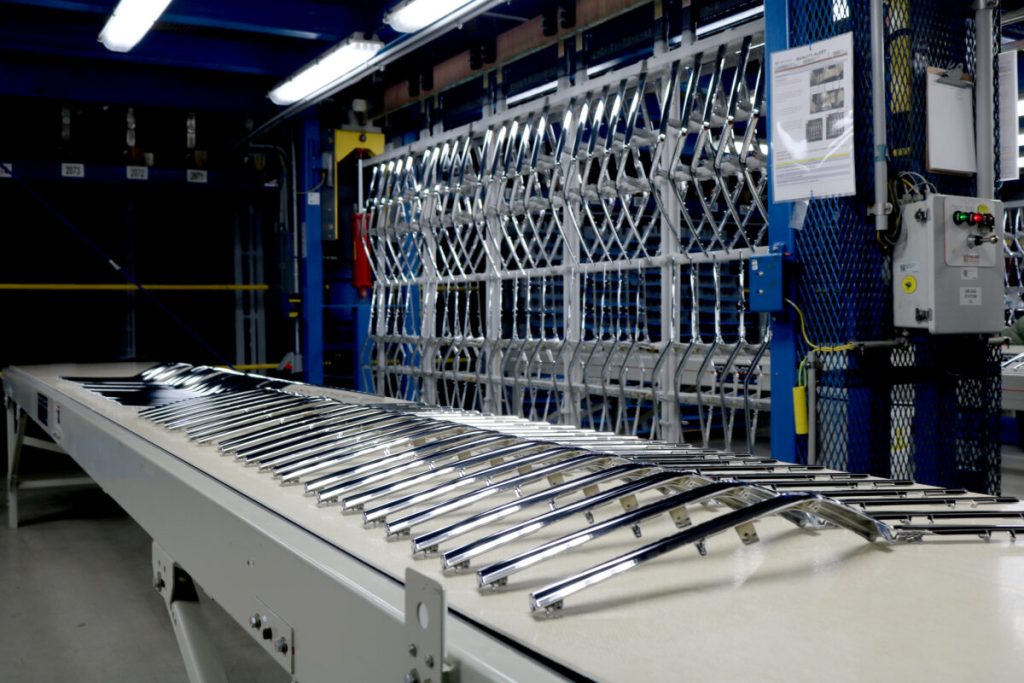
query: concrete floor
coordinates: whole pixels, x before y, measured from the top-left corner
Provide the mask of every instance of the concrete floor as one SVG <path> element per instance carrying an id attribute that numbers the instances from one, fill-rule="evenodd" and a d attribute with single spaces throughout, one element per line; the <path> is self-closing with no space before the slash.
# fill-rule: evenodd
<path id="1" fill-rule="evenodd" d="M 26 491 L 19 496 L 22 526 L 13 532 L 0 522 L 0 667 L 0 682 L 13 683 L 46 681 L 179 683 L 187 679 L 163 601 L 151 586 L 149 537 L 112 500 L 95 487 L 53 491 Z M 252 638 L 209 598 L 203 595 L 206 617 L 230 681 L 257 683 L 287 681 L 288 677 Z M 1005 447 L 1003 493 L 1024 497 L 1024 450 Z M 25 464 L 28 471 L 41 466 L 48 475 L 63 467 L 64 456 L 33 452 Z"/>
<path id="2" fill-rule="evenodd" d="M 151 585 L 150 538 L 108 497 L 95 487 L 54 491 L 27 491 L 18 496 L 23 526 L 14 532 L 6 528 L 6 509 L 0 527 L 0 665 L 0 679 L 6 683 L 62 681 L 180 683 L 188 680 L 164 604 Z M 291 678 L 215 603 L 204 596 L 204 609 L 211 632 L 222 657 L 229 680 L 255 683 L 287 681 Z"/>

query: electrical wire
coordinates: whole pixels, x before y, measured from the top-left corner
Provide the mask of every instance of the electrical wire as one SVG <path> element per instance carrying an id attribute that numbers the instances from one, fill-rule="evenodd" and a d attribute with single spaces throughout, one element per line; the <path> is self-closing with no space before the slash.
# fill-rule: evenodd
<path id="1" fill-rule="evenodd" d="M 888 193 L 889 203 L 896 208 L 894 218 L 889 229 L 876 233 L 876 240 L 884 248 L 890 250 L 894 249 L 899 240 L 902 233 L 902 207 L 906 204 L 913 201 L 919 201 L 927 197 L 928 193 L 937 193 L 937 187 L 923 175 L 913 171 L 901 171 L 889 182 Z M 902 193 L 897 197 L 896 187 L 897 183 L 901 184 Z"/>
<path id="2" fill-rule="evenodd" d="M 156 305 L 159 309 L 181 328 L 195 341 L 213 355 L 219 364 L 235 369 L 232 363 L 211 344 L 136 279 L 132 274 L 125 270 L 98 244 L 59 210 L 51 204 L 30 185 L 14 173 L 11 165 L 0 162 L 0 168 L 30 196 L 95 253 L 108 264 L 129 283 Z"/>
<path id="3" fill-rule="evenodd" d="M 806 344 L 814 351 L 823 353 L 847 351 L 856 348 L 857 344 L 850 342 L 836 346 L 827 346 L 815 344 L 809 337 L 806 328 L 804 315 L 801 309 L 791 300 L 786 297 L 785 302 L 795 309 L 798 315 L 802 336 Z"/>
<path id="4" fill-rule="evenodd" d="M 811 340 L 807 332 L 804 314 L 800 307 L 788 297 L 783 300 L 792 307 L 797 313 L 800 325 L 801 334 L 806 345 L 815 352 L 820 353 L 834 353 L 843 352 L 855 349 L 857 345 L 851 342 L 834 346 L 827 346 L 816 344 Z M 806 368 L 807 356 L 806 354 L 798 366 L 798 386 L 807 387 L 807 370 Z"/>

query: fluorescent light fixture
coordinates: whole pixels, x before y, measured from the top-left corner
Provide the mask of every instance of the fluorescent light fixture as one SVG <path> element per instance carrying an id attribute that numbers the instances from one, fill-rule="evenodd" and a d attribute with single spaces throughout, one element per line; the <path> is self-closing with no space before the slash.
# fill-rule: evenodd
<path id="1" fill-rule="evenodd" d="M 340 43 L 319 57 L 315 61 L 304 67 L 276 86 L 269 94 L 269 98 L 277 105 L 290 105 L 315 94 L 358 69 L 372 59 L 383 48 L 383 42 L 364 39 L 357 34 Z"/>
<path id="2" fill-rule="evenodd" d="M 622 60 L 611 60 L 594 66 L 588 67 L 586 71 L 587 78 L 593 78 L 602 74 L 612 69 L 620 64 Z"/>
<path id="3" fill-rule="evenodd" d="M 510 96 L 506 100 L 506 106 L 510 107 L 557 90 L 559 82 L 555 80 L 539 86 Z"/>
<path id="4" fill-rule="evenodd" d="M 117 52 L 128 52 L 142 39 L 169 5 L 172 0 L 120 0 L 101 32 L 98 39 L 107 49 Z"/>
<path id="5" fill-rule="evenodd" d="M 714 32 L 726 29 L 764 14 L 764 4 L 753 7 L 697 28 L 695 32 L 696 37 L 700 38 Z"/>
<path id="6" fill-rule="evenodd" d="M 435 23 L 444 18 L 468 4 L 470 0 L 405 0 L 385 15 L 384 22 L 400 33 L 414 33 Z"/>

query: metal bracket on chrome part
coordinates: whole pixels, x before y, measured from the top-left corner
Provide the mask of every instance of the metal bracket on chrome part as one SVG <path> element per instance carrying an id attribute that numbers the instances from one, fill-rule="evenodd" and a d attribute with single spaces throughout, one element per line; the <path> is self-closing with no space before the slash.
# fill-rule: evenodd
<path id="1" fill-rule="evenodd" d="M 410 568 L 405 573 L 405 630 L 410 668 L 404 679 L 406 683 L 456 683 L 458 669 L 454 662 L 445 662 L 445 633 L 447 614 L 446 596 L 442 584 Z"/>

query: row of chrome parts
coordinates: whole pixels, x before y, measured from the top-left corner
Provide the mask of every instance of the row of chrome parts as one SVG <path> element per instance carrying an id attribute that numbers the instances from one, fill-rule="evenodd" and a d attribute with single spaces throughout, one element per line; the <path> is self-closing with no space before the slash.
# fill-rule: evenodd
<path id="1" fill-rule="evenodd" d="M 287 381 L 204 365 L 196 366 L 185 363 L 169 363 L 149 368 L 132 377 L 119 378 L 101 377 L 65 377 L 64 379 L 80 384 L 85 388 L 124 405 L 145 406 L 161 405 L 191 398 L 213 395 L 229 391 L 240 391 L 267 386 L 285 386 Z"/>
<path id="2" fill-rule="evenodd" d="M 640 539 L 632 549 L 530 593 L 530 610 L 544 615 L 560 609 L 566 599 L 587 588 L 687 545 L 704 555 L 708 538 L 733 529 L 745 545 L 759 541 L 754 522 L 775 515 L 803 528 L 840 527 L 881 545 L 917 541 L 929 536 L 981 536 L 1024 531 L 1024 510 L 1004 507 L 1019 502 L 1014 498 L 972 494 L 962 489 L 923 487 L 906 480 L 883 479 L 786 463 L 767 458 L 501 417 L 397 404 L 380 406 L 348 404 L 334 399 L 262 388 L 222 393 L 144 409 L 139 414 L 165 428 L 179 431 L 287 484 L 298 485 L 319 504 L 362 515 L 365 525 L 382 529 L 389 538 L 410 537 L 413 554 L 438 555 L 446 573 L 467 570 L 484 555 L 500 557 L 476 568 L 480 589 L 502 588 L 518 573 L 602 537 L 625 530 Z M 519 553 L 500 555 L 506 545 L 575 518 L 581 522 L 575 530 Z M 641 526 L 659 517 L 670 519 L 676 531 L 652 540 L 644 539 Z M 691 520 L 691 512 L 700 504 L 701 522 Z"/>

